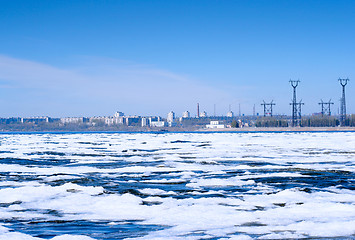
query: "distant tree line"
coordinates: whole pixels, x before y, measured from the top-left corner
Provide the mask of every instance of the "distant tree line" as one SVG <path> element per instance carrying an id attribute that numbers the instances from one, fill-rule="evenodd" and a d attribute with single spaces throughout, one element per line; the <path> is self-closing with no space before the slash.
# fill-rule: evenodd
<path id="1" fill-rule="evenodd" d="M 261 117 L 256 120 L 255 125 L 257 127 L 287 127 L 289 126 L 288 121 L 287 119 L 279 119 L 271 117 Z"/>
<path id="2" fill-rule="evenodd" d="M 355 127 L 355 114 L 352 114 L 348 116 L 345 121 L 345 126 Z"/>
<path id="3" fill-rule="evenodd" d="M 339 126 L 340 123 L 338 118 L 337 118 L 333 116 L 311 116 L 307 117 L 302 117 L 300 125 L 302 127 L 334 127 Z"/>
<path id="4" fill-rule="evenodd" d="M 235 120 L 233 120 L 231 124 L 231 128 L 239 128 L 240 126 L 239 122 Z"/>
<path id="5" fill-rule="evenodd" d="M 311 116 L 309 117 L 303 117 L 301 121 L 301 127 L 335 127 L 340 125 L 340 122 L 338 118 L 334 116 Z M 347 116 L 345 122 L 344 126 L 354 127 L 355 125 L 355 115 L 353 114 Z"/>
<path id="6" fill-rule="evenodd" d="M 306 116 L 302 117 L 300 124 L 300 127 L 335 127 L 340 125 L 340 122 L 338 118 L 334 116 L 322 116 L 316 115 L 318 116 Z M 255 125 L 257 127 L 287 127 L 291 124 L 290 119 L 279 119 L 272 117 L 261 117 L 256 120 Z M 355 114 L 350 114 L 352 115 L 347 116 L 344 126 L 355 127 Z"/>

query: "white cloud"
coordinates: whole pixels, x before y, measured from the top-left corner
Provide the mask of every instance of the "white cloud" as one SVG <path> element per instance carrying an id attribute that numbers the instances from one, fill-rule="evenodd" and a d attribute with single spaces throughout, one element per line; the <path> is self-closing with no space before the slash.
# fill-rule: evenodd
<path id="1" fill-rule="evenodd" d="M 11 88 L 11 92 L 0 95 L 1 103 L 9 106 L 8 113 L 4 108 L 2 115 L 11 115 L 11 107 L 21 114 L 35 114 L 56 116 L 71 115 L 98 115 L 111 114 L 118 109 L 129 114 L 160 114 L 165 115 L 166 111 L 175 110 L 178 114 L 185 110 L 194 111 L 197 102 L 214 107 L 212 103 L 232 98 L 226 92 L 207 85 L 190 77 L 151 67 L 112 59 L 92 59 L 73 68 L 61 68 L 41 63 L 4 56 L 0 56 L 0 85 L 3 92 L 5 88 Z"/>

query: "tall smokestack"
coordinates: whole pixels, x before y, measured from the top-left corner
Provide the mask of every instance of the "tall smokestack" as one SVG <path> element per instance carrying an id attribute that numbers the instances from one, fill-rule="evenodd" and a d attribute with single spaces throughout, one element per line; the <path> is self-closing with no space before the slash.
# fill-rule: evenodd
<path id="1" fill-rule="evenodd" d="M 199 103 L 197 103 L 197 117 L 198 119 L 200 115 L 199 110 Z"/>

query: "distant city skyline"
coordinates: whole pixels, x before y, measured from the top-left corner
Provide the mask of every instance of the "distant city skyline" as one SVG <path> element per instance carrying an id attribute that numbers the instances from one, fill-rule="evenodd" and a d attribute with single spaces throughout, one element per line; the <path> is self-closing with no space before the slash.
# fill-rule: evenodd
<path id="1" fill-rule="evenodd" d="M 322 111 L 319 102 L 332 100 L 331 113 L 335 116 L 340 109 L 341 87 L 337 78 L 350 78 L 346 90 L 346 106 L 348 114 L 355 113 L 355 69 L 353 40 L 355 36 L 355 1 L 157 1 L 42 1 L 13 0 L 0 2 L 0 117 L 50 116 L 55 117 L 88 116 L 109 116 L 120 110 L 127 115 L 159 115 L 165 117 L 171 111 L 181 117 L 184 111 L 189 111 L 192 117 L 196 115 L 196 104 L 200 103 L 200 111 L 206 111 L 208 115 L 226 115 L 230 107 L 235 115 L 239 115 L 239 103 L 242 114 L 252 115 L 254 104 L 256 113 L 263 115 L 262 102 L 274 102 L 273 113 L 291 115 L 292 90 L 289 79 L 300 79 L 296 97 L 305 103 L 301 112 L 306 115 Z"/>

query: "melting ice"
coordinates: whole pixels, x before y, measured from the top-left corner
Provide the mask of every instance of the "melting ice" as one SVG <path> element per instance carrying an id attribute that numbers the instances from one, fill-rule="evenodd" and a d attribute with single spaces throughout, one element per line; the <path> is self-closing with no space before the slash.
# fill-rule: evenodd
<path id="1" fill-rule="evenodd" d="M 121 134 L 117 133 L 67 134 L 0 134 L 0 239 L 38 240 L 45 239 L 59 240 L 126 239 L 301 239 L 314 238 L 355 239 L 355 148 L 355 133 L 330 133 L 211 133 Z"/>

